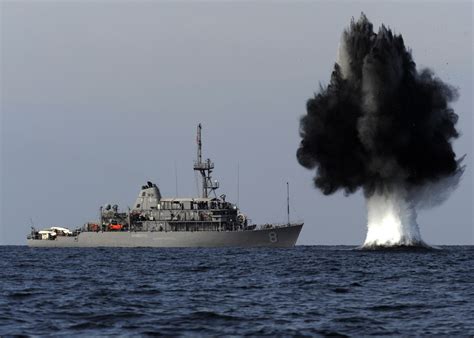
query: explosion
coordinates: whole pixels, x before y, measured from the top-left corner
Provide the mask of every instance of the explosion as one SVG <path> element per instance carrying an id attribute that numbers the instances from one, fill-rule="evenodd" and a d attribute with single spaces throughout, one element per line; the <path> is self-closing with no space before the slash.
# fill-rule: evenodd
<path id="1" fill-rule="evenodd" d="M 393 34 L 391 30 L 382 25 L 376 34 L 366 15 L 362 14 L 357 22 L 352 20 L 349 28 L 343 32 L 337 59 L 329 84 L 307 102 L 307 114 L 302 117 L 300 123 L 300 135 L 302 139 L 296 155 L 301 166 L 316 170 L 314 183 L 324 194 L 329 195 L 341 189 L 348 195 L 362 188 L 367 201 L 368 217 L 368 229 L 364 247 L 391 246 L 424 246 L 416 219 L 418 209 L 441 204 L 458 185 L 464 169 L 452 148 L 451 141 L 459 136 L 455 127 L 458 117 L 449 104 L 458 98 L 456 89 L 440 80 L 430 69 L 417 70 L 410 51 L 405 46 L 402 36 Z"/>

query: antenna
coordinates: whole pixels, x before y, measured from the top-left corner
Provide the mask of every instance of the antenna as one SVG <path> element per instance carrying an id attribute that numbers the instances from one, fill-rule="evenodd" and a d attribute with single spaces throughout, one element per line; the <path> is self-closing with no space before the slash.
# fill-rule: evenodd
<path id="1" fill-rule="evenodd" d="M 289 226 L 290 224 L 290 209 L 289 205 L 290 201 L 289 196 L 289 182 L 287 182 L 287 221 Z"/>
<path id="2" fill-rule="evenodd" d="M 240 190 L 239 192 L 240 188 L 240 180 L 239 167 L 239 163 L 237 163 L 237 204 L 238 208 L 240 205 L 239 200 Z"/>
<path id="3" fill-rule="evenodd" d="M 198 146 L 197 151 L 197 163 L 201 163 L 202 161 L 202 146 L 201 135 L 201 131 L 202 127 L 200 123 L 199 122 L 197 129 L 197 137 L 196 141 Z"/>
<path id="4" fill-rule="evenodd" d="M 174 161 L 175 180 L 175 196 L 177 199 L 178 195 L 178 177 L 176 161 Z"/>

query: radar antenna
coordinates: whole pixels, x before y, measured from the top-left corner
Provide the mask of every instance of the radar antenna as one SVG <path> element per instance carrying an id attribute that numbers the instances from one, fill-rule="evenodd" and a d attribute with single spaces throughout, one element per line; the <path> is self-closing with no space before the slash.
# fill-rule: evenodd
<path id="1" fill-rule="evenodd" d="M 212 181 L 211 174 L 214 168 L 214 163 L 209 159 L 203 162 L 202 159 L 202 144 L 201 133 L 202 127 L 199 122 L 197 129 L 197 159 L 194 165 L 194 170 L 199 171 L 202 177 L 202 190 L 201 197 L 208 198 L 210 193 L 214 192 L 215 195 L 215 190 L 219 188 L 219 181 Z"/>

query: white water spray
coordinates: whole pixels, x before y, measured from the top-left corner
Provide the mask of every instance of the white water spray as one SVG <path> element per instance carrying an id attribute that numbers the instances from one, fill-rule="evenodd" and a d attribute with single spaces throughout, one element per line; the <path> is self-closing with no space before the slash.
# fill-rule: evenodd
<path id="1" fill-rule="evenodd" d="M 461 165 L 465 157 L 464 156 L 457 160 L 458 166 L 458 170 L 452 175 L 444 177 L 434 182 L 427 183 L 421 186 L 408 188 L 400 182 L 378 187 L 374 193 L 367 200 L 368 219 L 367 230 L 367 235 L 363 247 L 367 248 L 376 247 L 415 246 L 429 246 L 422 240 L 417 220 L 417 209 L 427 209 L 442 204 L 458 186 L 465 169 L 465 165 Z"/>
<path id="2" fill-rule="evenodd" d="M 389 188 L 385 187 L 376 191 L 372 196 L 367 199 L 368 219 L 368 229 L 364 247 L 397 246 L 419 246 L 424 245 L 420 233 L 418 225 L 416 221 L 417 216 L 414 204 L 408 195 L 408 192 L 401 186 L 395 186 Z"/>

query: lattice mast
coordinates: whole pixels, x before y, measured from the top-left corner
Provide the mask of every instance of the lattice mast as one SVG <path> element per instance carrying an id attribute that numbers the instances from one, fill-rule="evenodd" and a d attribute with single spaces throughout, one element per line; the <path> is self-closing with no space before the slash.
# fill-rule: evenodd
<path id="1" fill-rule="evenodd" d="M 211 174 L 214 168 L 214 163 L 209 159 L 203 162 L 202 159 L 202 142 L 201 133 L 202 127 L 199 122 L 197 129 L 197 159 L 194 165 L 194 170 L 199 171 L 202 177 L 202 188 L 201 197 L 208 198 L 211 192 L 215 192 L 216 189 L 218 189 L 219 185 L 218 181 L 212 181 Z"/>

